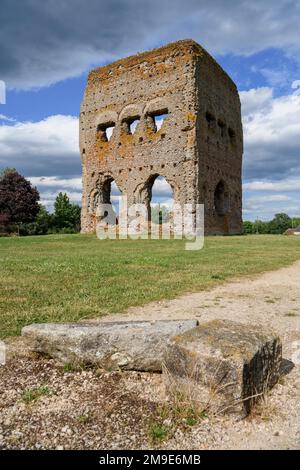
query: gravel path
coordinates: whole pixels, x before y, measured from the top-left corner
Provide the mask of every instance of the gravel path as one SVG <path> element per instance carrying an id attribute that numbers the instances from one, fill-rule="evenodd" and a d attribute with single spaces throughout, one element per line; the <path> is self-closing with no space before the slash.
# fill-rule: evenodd
<path id="1" fill-rule="evenodd" d="M 87 370 L 75 371 L 57 366 L 52 360 L 28 356 L 25 349 L 22 354 L 21 343 L 17 341 L 10 346 L 11 357 L 5 366 L 0 366 L 0 448 L 75 448 L 124 449 L 128 448 L 207 449 L 300 449 L 300 443 L 300 288 L 300 261 L 291 266 L 253 278 L 232 281 L 208 291 L 185 295 L 173 300 L 151 303 L 142 308 L 132 308 L 125 314 L 106 317 L 102 321 L 122 319 L 143 319 L 196 318 L 200 321 L 217 318 L 227 318 L 246 323 L 258 323 L 272 326 L 282 338 L 284 358 L 297 362 L 289 374 L 285 375 L 256 413 L 244 420 L 237 421 L 231 416 L 205 416 L 193 425 L 187 423 L 184 417 L 175 421 L 166 412 L 166 402 L 161 374 L 109 373 L 99 370 Z"/>

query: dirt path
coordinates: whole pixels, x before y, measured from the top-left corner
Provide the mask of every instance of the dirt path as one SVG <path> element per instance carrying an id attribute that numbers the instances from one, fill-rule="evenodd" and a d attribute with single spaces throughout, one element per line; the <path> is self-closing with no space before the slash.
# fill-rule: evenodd
<path id="1" fill-rule="evenodd" d="M 149 441 L 149 422 L 157 404 L 164 401 L 162 378 L 158 375 L 127 373 L 118 375 L 100 374 L 94 371 L 73 373 L 59 370 L 52 361 L 44 361 L 41 366 L 41 359 L 15 359 L 4 367 L 0 367 L 0 448 L 29 448 L 142 448 L 153 447 L 153 442 Z M 294 369 L 282 379 L 256 414 L 242 421 L 236 421 L 231 417 L 206 418 L 185 432 L 179 429 L 172 437 L 160 443 L 156 442 L 156 446 L 169 449 L 183 448 L 192 449 L 300 449 L 300 261 L 291 266 L 250 279 L 237 280 L 223 284 L 209 291 L 184 295 L 174 300 L 151 303 L 141 308 L 132 308 L 125 314 L 107 316 L 103 320 L 153 319 L 196 318 L 201 321 L 218 318 L 232 319 L 244 323 L 253 323 L 272 326 L 282 338 L 284 358 L 296 362 Z M 46 384 L 51 392 L 27 405 L 21 395 L 33 384 L 36 388 Z M 49 436 L 46 427 L 51 429 Z"/>
<path id="2" fill-rule="evenodd" d="M 145 306 L 131 308 L 124 314 L 104 316 L 103 321 L 149 319 L 149 320 L 166 319 L 196 318 L 200 321 L 218 318 L 230 319 L 245 323 L 257 322 L 273 326 L 281 334 L 293 333 L 300 328 L 300 260 L 291 266 L 251 278 L 245 278 L 227 282 L 210 290 L 197 293 L 183 295 L 175 299 L 149 303 Z"/>
<path id="3" fill-rule="evenodd" d="M 259 449 L 274 448 L 300 448 L 300 260 L 291 266 L 267 273 L 251 279 L 242 279 L 227 283 L 208 291 L 184 295 L 174 300 L 157 302 L 152 303 L 142 308 L 131 308 L 126 315 L 114 315 L 113 319 L 153 319 L 196 318 L 200 321 L 219 318 L 230 319 L 245 323 L 253 323 L 271 326 L 282 337 L 283 347 L 283 357 L 298 362 L 290 374 L 285 377 L 282 385 L 277 385 L 262 412 L 262 416 L 255 419 L 233 423 L 230 418 L 209 424 L 208 428 L 194 429 L 192 433 L 184 438 L 184 446 L 191 448 L 201 446 L 201 442 L 211 448 L 255 448 Z M 109 321 L 112 317 L 106 317 L 103 321 Z M 174 439 L 170 446 L 176 446 Z M 179 447 L 183 443 L 181 437 Z"/>

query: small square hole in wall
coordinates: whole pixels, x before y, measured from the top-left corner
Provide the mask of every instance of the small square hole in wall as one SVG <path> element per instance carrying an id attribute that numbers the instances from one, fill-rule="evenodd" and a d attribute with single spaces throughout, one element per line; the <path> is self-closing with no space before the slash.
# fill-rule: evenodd
<path id="1" fill-rule="evenodd" d="M 138 118 L 134 118 L 134 119 L 129 121 L 129 132 L 130 134 L 134 134 L 140 122 L 140 119 Z"/>
<path id="2" fill-rule="evenodd" d="M 115 127 L 115 123 L 113 122 L 108 122 L 110 123 L 100 124 L 98 125 L 97 129 L 97 133 L 100 140 L 106 142 L 110 140 L 112 136 Z"/>
<path id="3" fill-rule="evenodd" d="M 162 113 L 164 114 L 154 115 L 153 117 L 156 129 L 156 131 L 159 131 L 161 128 L 165 119 L 168 117 L 168 113 Z"/>
<path id="4" fill-rule="evenodd" d="M 106 128 L 106 137 L 108 141 L 111 139 L 115 126 L 110 126 Z"/>
<path id="5" fill-rule="evenodd" d="M 226 127 L 225 123 L 221 120 L 219 118 L 218 122 L 218 126 L 220 130 L 221 136 L 221 137 L 225 137 L 225 133 Z"/>
<path id="6" fill-rule="evenodd" d="M 125 133 L 132 135 L 136 132 L 136 130 L 140 122 L 140 117 L 138 116 L 134 116 L 132 117 L 123 119 L 122 124 L 122 128 Z"/>
<path id="7" fill-rule="evenodd" d="M 158 132 L 161 128 L 165 120 L 168 116 L 168 111 L 167 109 L 163 109 L 156 112 L 152 112 L 148 115 L 152 118 L 155 132 Z"/>
<path id="8" fill-rule="evenodd" d="M 235 133 L 233 129 L 232 128 L 228 128 L 228 133 L 230 140 L 231 144 L 234 145 L 235 143 Z"/>
<path id="9" fill-rule="evenodd" d="M 210 130 L 214 130 L 216 121 L 215 117 L 211 112 L 207 111 L 205 115 L 206 120 L 208 125 L 208 127 Z"/>

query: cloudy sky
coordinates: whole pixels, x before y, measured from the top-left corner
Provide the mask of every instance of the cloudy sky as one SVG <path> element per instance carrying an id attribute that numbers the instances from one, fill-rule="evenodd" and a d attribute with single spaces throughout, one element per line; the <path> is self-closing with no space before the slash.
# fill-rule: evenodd
<path id="1" fill-rule="evenodd" d="M 36 0 L 1 0 L 0 19 L 0 79 L 6 83 L 6 104 L 3 98 L 3 87 L 0 81 L 0 167 L 15 167 L 32 181 L 39 189 L 44 203 L 50 208 L 58 191 L 65 190 L 73 201 L 79 202 L 81 185 L 77 118 L 88 70 L 127 55 L 152 48 L 177 39 L 191 38 L 197 41 L 211 53 L 236 82 L 241 95 L 245 143 L 244 166 L 244 219 L 267 219 L 277 212 L 286 211 L 292 216 L 300 216 L 300 0 L 166 0 L 154 0 L 150 2 L 141 0 L 48 0 L 44 2 Z M 157 190 L 167 199 L 166 188 L 160 183 Z"/>

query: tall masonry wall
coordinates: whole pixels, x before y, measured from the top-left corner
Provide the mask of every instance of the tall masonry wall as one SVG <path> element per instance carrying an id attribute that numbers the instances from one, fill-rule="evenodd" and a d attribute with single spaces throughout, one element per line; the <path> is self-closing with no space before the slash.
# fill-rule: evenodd
<path id="1" fill-rule="evenodd" d="M 154 50 L 123 59 L 90 72 L 80 112 L 80 146 L 83 176 L 82 215 L 82 232 L 89 233 L 95 230 L 97 206 L 101 203 L 109 203 L 111 183 L 115 181 L 120 190 L 128 199 L 128 204 L 140 202 L 150 206 L 152 186 L 157 176 L 163 176 L 172 187 L 175 203 L 205 203 L 205 230 L 207 234 L 227 234 L 240 233 L 242 229 L 241 175 L 243 144 L 239 96 L 235 84 L 208 53 L 192 40 L 182 40 Z M 158 130 L 155 119 L 162 114 L 166 117 Z M 134 133 L 130 129 L 134 120 L 139 122 Z M 107 133 L 113 129 L 110 139 Z"/>

